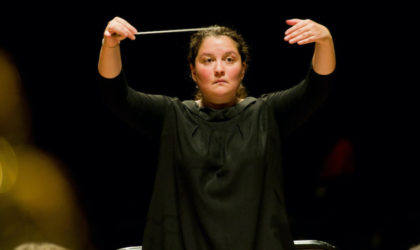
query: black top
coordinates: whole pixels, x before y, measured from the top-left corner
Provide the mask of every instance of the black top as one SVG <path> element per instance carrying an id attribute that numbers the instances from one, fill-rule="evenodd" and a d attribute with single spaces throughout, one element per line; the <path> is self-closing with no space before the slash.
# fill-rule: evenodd
<path id="1" fill-rule="evenodd" d="M 183 101 L 165 96 L 145 94 L 134 90 L 127 85 L 123 74 L 112 80 L 103 80 L 102 89 L 107 102 L 117 115 L 136 128 L 141 127 L 160 139 L 160 156 L 142 244 L 144 250 L 293 250 L 293 242 L 287 220 L 282 189 L 282 177 L 281 164 L 282 138 L 308 118 L 326 98 L 332 84 L 332 75 L 325 76 L 319 75 L 310 68 L 305 79 L 291 89 L 263 95 L 259 98 L 248 97 L 237 105 L 219 110 L 201 108 L 192 100 Z"/>

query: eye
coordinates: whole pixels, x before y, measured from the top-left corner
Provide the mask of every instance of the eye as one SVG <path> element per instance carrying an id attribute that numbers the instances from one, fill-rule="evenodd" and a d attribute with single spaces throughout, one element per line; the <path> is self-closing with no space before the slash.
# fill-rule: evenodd
<path id="1" fill-rule="evenodd" d="M 212 62 L 214 60 L 210 57 L 205 57 L 201 59 L 201 62 L 205 64 L 208 64 Z"/>
<path id="2" fill-rule="evenodd" d="M 234 63 L 236 60 L 237 59 L 233 56 L 227 56 L 225 59 L 226 62 L 229 63 Z"/>

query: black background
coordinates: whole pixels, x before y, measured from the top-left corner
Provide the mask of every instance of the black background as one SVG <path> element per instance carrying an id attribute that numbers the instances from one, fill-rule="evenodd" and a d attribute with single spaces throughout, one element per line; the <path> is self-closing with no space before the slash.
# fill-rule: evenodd
<path id="1" fill-rule="evenodd" d="M 362 3 L 335 3 L 258 4 L 213 2 L 184 4 L 176 3 L 102 3 L 88 7 L 84 4 L 33 4 L 8 8 L 2 16 L 1 48 L 11 55 L 19 71 L 31 112 L 33 143 L 63 162 L 81 207 L 87 219 L 93 244 L 100 249 L 113 249 L 124 246 L 141 244 L 144 222 L 152 189 L 157 152 L 155 143 L 146 136 L 130 129 L 113 115 L 101 101 L 97 87 L 98 82 L 97 61 L 103 32 L 107 22 L 117 15 L 125 19 L 141 31 L 198 27 L 216 24 L 227 25 L 241 32 L 251 47 L 251 63 L 244 83 L 252 96 L 289 87 L 301 80 L 307 71 L 313 51 L 313 45 L 302 46 L 290 45 L 283 41 L 284 32 L 288 27 L 284 20 L 291 18 L 310 18 L 329 27 L 335 41 L 337 57 L 336 86 L 331 96 L 322 108 L 302 127 L 287 138 L 284 151 L 285 163 L 286 194 L 291 224 L 295 238 L 326 240 L 345 249 L 406 249 L 411 245 L 420 242 L 418 195 L 419 188 L 415 176 L 418 163 L 416 158 L 417 140 L 414 122 L 416 114 L 414 55 L 416 42 L 409 36 L 411 17 L 408 13 L 409 7 L 384 6 L 370 7 Z M 122 41 L 123 64 L 131 86 L 144 92 L 163 94 L 189 100 L 195 87 L 189 76 L 186 58 L 189 33 L 138 36 L 136 41 Z M 347 140 L 353 148 L 354 172 L 328 178 L 319 177 L 326 159 L 338 140 Z"/>

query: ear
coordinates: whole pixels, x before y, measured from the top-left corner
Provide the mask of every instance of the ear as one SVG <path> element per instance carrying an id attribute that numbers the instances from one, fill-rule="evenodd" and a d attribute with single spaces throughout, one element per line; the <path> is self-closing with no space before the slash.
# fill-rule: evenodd
<path id="1" fill-rule="evenodd" d="M 194 82 L 197 82 L 196 77 L 196 72 L 194 67 L 191 63 L 190 66 L 191 76 Z"/>
<path id="2" fill-rule="evenodd" d="M 247 64 L 245 63 L 244 62 L 242 66 L 244 67 L 242 67 L 241 76 L 241 80 L 244 78 L 247 67 Z"/>

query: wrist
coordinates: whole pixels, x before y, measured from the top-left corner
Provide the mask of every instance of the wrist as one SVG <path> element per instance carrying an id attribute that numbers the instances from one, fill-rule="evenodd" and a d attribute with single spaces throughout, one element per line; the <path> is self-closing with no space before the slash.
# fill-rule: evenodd
<path id="1" fill-rule="evenodd" d="M 324 29 L 322 33 L 324 34 L 322 36 L 321 34 L 320 40 L 319 38 L 316 42 L 319 44 L 328 44 L 332 43 L 333 38 L 332 37 L 331 33 L 327 27 L 323 26 L 321 27 Z"/>
<path id="2" fill-rule="evenodd" d="M 333 39 L 331 35 L 329 35 L 325 37 L 316 41 L 315 43 L 318 45 L 324 46 L 328 46 L 332 44 L 333 44 Z"/>
<path id="3" fill-rule="evenodd" d="M 102 46 L 108 48 L 115 48 L 119 47 L 120 43 L 118 40 L 118 43 L 116 45 L 112 46 L 108 46 L 105 42 L 105 38 L 103 38 L 102 41 Z"/>

